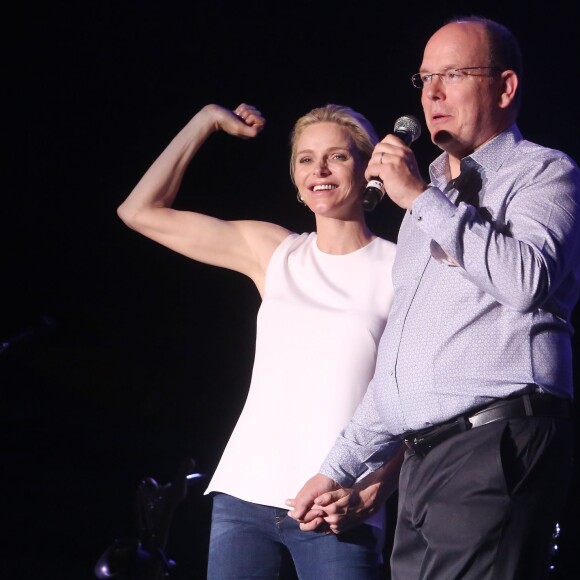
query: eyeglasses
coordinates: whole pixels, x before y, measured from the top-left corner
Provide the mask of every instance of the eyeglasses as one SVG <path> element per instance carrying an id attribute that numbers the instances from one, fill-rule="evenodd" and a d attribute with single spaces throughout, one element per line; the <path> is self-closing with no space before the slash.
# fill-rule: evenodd
<path id="1" fill-rule="evenodd" d="M 434 76 L 438 76 L 444 84 L 456 84 L 470 76 L 493 76 L 502 70 L 497 67 L 465 67 L 467 68 L 450 69 L 444 72 L 438 73 L 415 73 L 411 78 L 412 85 L 420 89 L 431 84 Z M 476 70 L 490 70 L 495 72 L 489 74 L 477 74 L 467 71 L 473 71 Z"/>

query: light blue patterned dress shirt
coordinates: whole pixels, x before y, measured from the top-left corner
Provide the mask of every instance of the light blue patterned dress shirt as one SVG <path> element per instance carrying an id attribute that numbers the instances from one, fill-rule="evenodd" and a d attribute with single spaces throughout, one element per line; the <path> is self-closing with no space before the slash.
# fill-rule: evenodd
<path id="1" fill-rule="evenodd" d="M 449 183 L 447 153 L 443 153 L 430 166 L 431 186 L 415 200 L 411 212 L 406 212 L 399 232 L 393 276 L 395 299 L 379 346 L 376 370 L 364 399 L 321 467 L 321 472 L 346 487 L 370 470 L 376 470 L 399 449 L 402 433 L 441 423 L 473 408 L 525 390 L 534 382 L 544 391 L 563 397 L 573 397 L 571 317 L 580 290 L 580 172 L 575 162 L 563 153 L 526 141 L 515 124 L 461 161 L 461 175 Z"/>

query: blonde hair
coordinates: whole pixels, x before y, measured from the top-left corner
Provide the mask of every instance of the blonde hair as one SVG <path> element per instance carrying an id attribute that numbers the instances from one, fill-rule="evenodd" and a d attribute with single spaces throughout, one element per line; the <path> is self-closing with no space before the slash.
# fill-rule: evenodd
<path id="1" fill-rule="evenodd" d="M 298 140 L 306 128 L 317 123 L 326 122 L 331 122 L 347 129 L 355 145 L 357 152 L 363 160 L 369 161 L 378 139 L 376 133 L 372 125 L 365 116 L 349 107 L 335 104 L 327 104 L 326 106 L 315 108 L 297 120 L 292 131 L 290 139 L 291 150 L 290 161 L 290 175 L 294 184 L 294 167 L 296 159 L 296 149 Z"/>

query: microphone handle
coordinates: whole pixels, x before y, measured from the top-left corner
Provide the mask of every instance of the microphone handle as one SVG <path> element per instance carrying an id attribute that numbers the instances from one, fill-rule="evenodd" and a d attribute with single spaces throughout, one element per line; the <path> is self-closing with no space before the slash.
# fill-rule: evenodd
<path id="1" fill-rule="evenodd" d="M 372 176 L 363 194 L 362 204 L 365 211 L 373 211 L 378 204 L 382 199 L 385 193 L 385 192 L 382 180 L 377 176 Z M 393 133 L 402 140 L 406 146 L 410 146 L 413 140 L 413 134 L 406 130 L 398 130 Z"/>
<path id="2" fill-rule="evenodd" d="M 363 194 L 362 206 L 365 211 L 373 211 L 377 205 L 382 199 L 385 193 L 382 181 L 379 177 L 372 177 L 368 183 Z"/>

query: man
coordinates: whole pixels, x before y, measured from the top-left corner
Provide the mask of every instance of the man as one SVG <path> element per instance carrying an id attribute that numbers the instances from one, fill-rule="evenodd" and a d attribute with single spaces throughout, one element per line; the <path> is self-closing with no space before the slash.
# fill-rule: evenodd
<path id="1" fill-rule="evenodd" d="M 288 504 L 303 529 L 341 530 L 336 524 L 352 499 L 351 487 L 368 469 L 372 471 L 387 463 L 405 441 L 407 448 L 399 482 L 399 509 L 391 562 L 393 580 L 546 578 L 550 539 L 570 485 L 573 452 L 571 315 L 578 297 L 580 281 L 580 171 L 566 154 L 525 141 L 515 123 L 520 101 L 522 70 L 518 42 L 504 26 L 486 19 L 471 17 L 451 21 L 435 32 L 426 45 L 420 70 L 411 80 L 419 89 L 430 138 L 444 151 L 431 165 L 429 186 L 422 180 L 412 151 L 392 134 L 377 145 L 365 176 L 379 176 L 392 200 L 407 211 L 401 226 L 394 270 L 395 300 L 380 346 L 375 374 L 363 401 L 317 473 Z"/>

